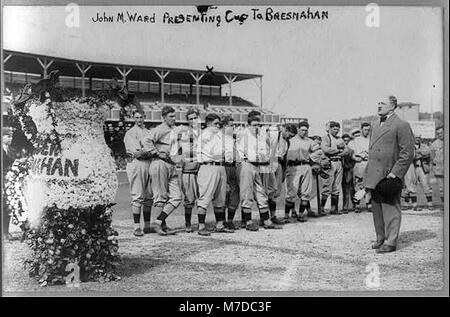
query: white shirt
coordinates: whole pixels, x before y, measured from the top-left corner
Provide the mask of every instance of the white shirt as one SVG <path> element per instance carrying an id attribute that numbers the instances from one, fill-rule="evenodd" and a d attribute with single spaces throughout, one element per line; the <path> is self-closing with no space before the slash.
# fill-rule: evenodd
<path id="1" fill-rule="evenodd" d="M 145 140 L 148 136 L 150 131 L 146 128 L 145 127 L 141 128 L 136 125 L 135 124 L 132 128 L 127 131 L 124 137 L 124 141 L 125 147 L 127 152 L 135 152 L 140 151 L 146 148 L 148 148 L 148 147 L 144 145 L 146 144 Z"/>
<path id="2" fill-rule="evenodd" d="M 259 128 L 247 127 L 242 132 L 239 136 L 239 138 L 237 141 L 237 150 L 240 160 L 246 159 L 250 162 L 257 163 L 265 163 L 269 162 L 271 154 L 270 147 L 270 139 L 267 130 Z"/>
<path id="3" fill-rule="evenodd" d="M 224 134 L 222 130 L 212 127 L 208 127 L 200 132 L 198 139 L 197 148 L 197 159 L 199 163 L 212 162 L 233 162 L 233 139 L 230 137 Z"/>

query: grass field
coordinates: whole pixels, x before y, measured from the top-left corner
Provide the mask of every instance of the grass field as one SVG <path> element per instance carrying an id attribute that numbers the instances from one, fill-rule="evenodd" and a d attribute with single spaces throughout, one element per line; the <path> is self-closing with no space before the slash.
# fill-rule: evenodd
<path id="1" fill-rule="evenodd" d="M 129 197 L 127 184 L 123 183 L 119 189 L 113 222 L 114 227 L 119 231 L 119 251 L 122 259 L 117 271 L 122 280 L 106 283 L 88 282 L 75 289 L 62 286 L 40 288 L 36 282 L 28 277 L 21 264 L 29 252 L 26 245 L 17 241 L 6 242 L 4 249 L 4 265 L 3 288 L 6 295 L 18 292 L 34 292 L 31 294 L 62 293 L 112 292 L 118 294 L 137 292 L 151 295 L 163 292 L 186 292 L 194 294 L 209 294 L 213 291 L 254 291 L 285 292 L 293 295 L 300 291 L 440 291 L 444 286 L 444 263 L 443 210 L 403 211 L 401 233 L 397 252 L 383 255 L 376 254 L 370 247 L 375 237 L 371 213 L 365 212 L 358 214 L 353 213 L 311 219 L 307 222 L 286 224 L 282 230 L 266 230 L 261 228 L 257 233 L 240 229 L 234 233 L 214 233 L 209 237 L 203 237 L 195 233 L 182 232 L 184 222 L 183 209 L 179 208 L 168 219 L 169 225 L 181 231 L 175 236 L 162 237 L 152 233 L 141 238 L 134 237 L 129 211 Z M 208 213 L 207 220 L 213 221 L 213 215 Z M 280 208 L 277 215 L 282 217 L 284 212 Z M 254 219 L 259 218 L 255 210 Z"/>

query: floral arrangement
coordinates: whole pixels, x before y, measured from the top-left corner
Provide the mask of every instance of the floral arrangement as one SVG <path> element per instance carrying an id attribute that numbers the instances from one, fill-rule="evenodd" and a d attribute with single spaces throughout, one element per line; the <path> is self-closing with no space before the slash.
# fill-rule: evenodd
<path id="1" fill-rule="evenodd" d="M 51 87 L 48 91 L 39 91 L 39 99 L 32 92 L 26 96 L 22 96 L 13 105 L 13 115 L 21 130 L 33 145 L 33 156 L 29 159 L 15 162 L 9 174 L 7 196 L 13 211 L 13 218 L 20 224 L 25 234 L 25 238 L 33 253 L 32 257 L 24 262 L 31 276 L 35 276 L 41 285 L 64 283 L 67 276 L 66 268 L 69 263 L 79 266 L 82 281 L 115 279 L 114 268 L 118 258 L 117 232 L 111 227 L 111 209 L 117 192 L 118 182 L 114 160 L 104 138 L 103 127 L 106 116 L 106 110 L 114 103 L 101 96 L 83 98 L 71 96 L 64 98 L 64 91 Z"/>
<path id="2" fill-rule="evenodd" d="M 12 215 L 12 220 L 15 225 L 23 225 L 26 221 L 25 215 L 27 211 L 27 205 L 23 193 L 23 189 L 25 180 L 29 174 L 30 158 L 23 158 L 15 160 L 11 168 L 7 173 L 5 179 L 5 193 L 6 203 L 10 210 Z"/>
<path id="3" fill-rule="evenodd" d="M 28 229 L 26 242 L 33 252 L 33 256 L 26 260 L 24 264 L 30 275 L 36 277 L 41 286 L 60 284 L 65 284 L 68 276 L 67 267 L 72 263 L 76 265 L 79 270 L 81 282 L 95 280 L 105 282 L 120 279 L 114 273 L 114 269 L 119 260 L 118 251 L 117 231 L 111 228 L 111 219 L 112 213 L 108 206 L 100 206 L 84 209 L 72 209 L 62 210 L 56 207 L 49 208 L 43 217 L 41 226 L 37 229 Z"/>

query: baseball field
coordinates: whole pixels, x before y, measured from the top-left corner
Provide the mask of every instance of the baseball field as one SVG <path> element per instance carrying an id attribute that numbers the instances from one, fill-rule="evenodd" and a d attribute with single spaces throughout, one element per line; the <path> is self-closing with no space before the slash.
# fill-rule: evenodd
<path id="1" fill-rule="evenodd" d="M 440 291 L 444 286 L 444 209 L 415 211 L 407 210 L 403 211 L 401 232 L 397 252 L 380 255 L 370 248 L 375 238 L 371 213 L 367 212 L 311 218 L 305 223 L 292 221 L 281 230 L 266 230 L 262 228 L 257 232 L 251 232 L 241 229 L 233 233 L 214 233 L 206 238 L 195 233 L 185 233 L 183 209 L 179 208 L 168 219 L 168 226 L 180 230 L 176 235 L 163 237 L 156 234 L 148 234 L 140 238 L 133 236 L 133 225 L 129 210 L 129 200 L 128 185 L 122 181 L 117 196 L 117 204 L 114 208 L 113 226 L 119 231 L 119 251 L 121 259 L 117 272 L 121 279 L 113 282 L 87 282 L 71 288 L 64 286 L 39 287 L 23 268 L 22 263 L 29 251 L 25 243 L 18 241 L 7 241 L 4 246 L 3 269 L 3 290 L 6 295 L 26 292 L 31 294 L 80 293 L 85 295 L 89 292 L 111 292 L 115 294 L 143 294 L 147 295 L 176 294 L 211 295 L 215 292 L 245 292 L 267 293 L 276 296 L 293 296 L 307 292 L 345 295 L 347 291 L 357 291 L 361 294 L 370 294 L 382 291 Z M 210 211 L 207 216 L 207 224 L 213 227 L 214 216 Z M 284 217 L 282 201 L 278 205 L 277 216 Z M 256 209 L 252 218 L 259 219 Z M 194 213 L 194 225 L 198 221 Z M 236 223 L 241 219 L 238 212 Z M 12 232 L 17 237 L 19 232 Z"/>

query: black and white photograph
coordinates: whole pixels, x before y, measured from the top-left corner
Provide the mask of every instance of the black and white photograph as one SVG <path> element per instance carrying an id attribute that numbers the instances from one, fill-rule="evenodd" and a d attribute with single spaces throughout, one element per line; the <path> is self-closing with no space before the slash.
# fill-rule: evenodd
<path id="1" fill-rule="evenodd" d="M 329 296 L 449 296 L 448 241 L 448 3 L 444 1 L 333 3 L 293 2 L 281 5 L 254 1 L 232 4 L 195 3 L 158 5 L 140 1 L 46 2 L 3 1 L 1 10 L 2 172 L 2 296 L 264 296 L 268 297 Z M 185 302 L 172 308 L 180 312 L 271 311 L 271 302 L 225 302 L 220 306 Z"/>

